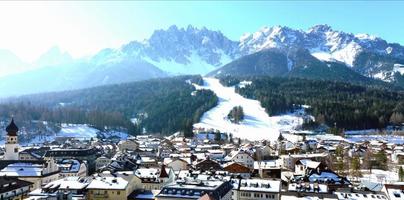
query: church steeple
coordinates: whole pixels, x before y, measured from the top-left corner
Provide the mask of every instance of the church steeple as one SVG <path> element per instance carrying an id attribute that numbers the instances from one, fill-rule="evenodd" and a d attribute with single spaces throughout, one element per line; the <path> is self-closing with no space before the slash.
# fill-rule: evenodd
<path id="1" fill-rule="evenodd" d="M 19 130 L 15 123 L 13 117 L 10 123 L 6 128 L 7 133 L 6 137 L 5 150 L 4 156 L 4 160 L 18 160 L 19 158 L 19 152 L 18 137 L 17 133 Z"/>
<path id="2" fill-rule="evenodd" d="M 13 117 L 10 123 L 6 128 L 7 134 L 9 136 L 17 136 L 17 133 L 19 130 L 15 123 L 14 124 L 14 120 Z"/>

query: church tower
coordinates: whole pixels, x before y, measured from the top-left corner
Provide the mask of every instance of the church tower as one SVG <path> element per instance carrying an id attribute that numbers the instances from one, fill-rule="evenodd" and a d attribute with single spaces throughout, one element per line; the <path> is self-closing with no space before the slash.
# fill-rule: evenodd
<path id="1" fill-rule="evenodd" d="M 19 151 L 18 138 L 17 133 L 19 129 L 18 128 L 15 124 L 13 118 L 10 123 L 6 128 L 7 136 L 6 134 L 5 152 L 4 156 L 4 160 L 18 160 L 19 158 Z"/>

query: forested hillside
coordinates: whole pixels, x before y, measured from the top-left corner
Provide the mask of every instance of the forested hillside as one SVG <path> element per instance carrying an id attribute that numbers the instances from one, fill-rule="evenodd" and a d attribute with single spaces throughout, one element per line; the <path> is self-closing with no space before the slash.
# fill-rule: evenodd
<path id="1" fill-rule="evenodd" d="M 204 90 L 198 92 L 190 83 L 192 82 L 200 84 L 202 80 L 200 76 L 180 76 L 180 77 L 157 79 L 116 85 L 104 86 L 80 90 L 32 95 L 11 99 L 7 99 L 0 107 L 0 113 L 5 117 L 12 115 L 22 120 L 40 120 L 73 123 L 86 123 L 91 124 L 101 129 L 105 126 L 122 126 L 128 128 L 133 135 L 139 133 L 144 129 L 150 133 L 170 133 L 184 129 L 188 125 L 198 121 L 204 112 L 215 106 L 217 102 L 217 98 L 213 92 Z M 136 126 L 129 120 L 136 118 Z"/>
<path id="2" fill-rule="evenodd" d="M 221 79 L 221 82 L 226 85 L 234 85 L 243 80 L 251 80 L 253 84 L 240 88 L 236 88 L 237 92 L 246 97 L 256 99 L 260 101 L 270 115 L 273 115 L 290 111 L 294 108 L 294 105 L 308 105 L 312 107 L 307 111 L 315 116 L 317 123 L 324 123 L 331 127 L 335 126 L 342 129 L 358 129 L 383 128 L 390 124 L 404 123 L 403 119 L 396 119 L 392 116 L 401 116 L 404 112 L 404 93 L 401 91 L 393 91 L 386 88 L 369 87 L 341 82 L 317 80 L 311 80 L 296 78 L 249 77 L 237 78 L 228 76 Z"/>

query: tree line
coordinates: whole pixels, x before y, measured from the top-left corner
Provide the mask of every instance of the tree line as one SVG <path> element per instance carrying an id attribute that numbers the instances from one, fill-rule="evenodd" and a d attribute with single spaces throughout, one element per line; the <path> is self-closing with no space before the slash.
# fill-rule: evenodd
<path id="1" fill-rule="evenodd" d="M 203 84 L 202 76 L 180 76 L 178 77 L 157 79 L 128 83 L 98 87 L 87 89 L 31 95 L 10 99 L 4 102 L 0 106 L 0 113 L 6 117 L 13 115 L 22 120 L 42 120 L 55 122 L 72 123 L 86 123 L 102 129 L 106 126 L 119 127 L 124 127 L 128 129 L 131 134 L 140 134 L 145 130 L 149 133 L 161 133 L 166 134 L 184 130 L 189 125 L 198 121 L 202 114 L 217 104 L 217 97 L 213 92 L 205 90 L 196 91 L 192 83 Z M 131 118 L 139 118 L 139 122 L 135 124 L 131 122 Z M 142 118 L 138 117 L 143 113 Z"/>
<path id="2" fill-rule="evenodd" d="M 363 85 L 335 81 L 315 80 L 296 78 L 266 77 L 245 77 L 241 78 L 228 76 L 221 78 L 221 82 L 226 85 L 232 85 L 246 79 L 252 81 L 253 83 L 242 88 L 236 87 L 236 91 L 245 97 L 259 100 L 269 115 L 275 115 L 291 111 L 300 105 L 309 105 L 308 112 L 314 116 L 317 124 L 324 124 L 341 129 L 381 129 L 390 124 L 397 125 L 404 123 L 403 115 L 404 113 L 404 92 L 402 91 Z"/>

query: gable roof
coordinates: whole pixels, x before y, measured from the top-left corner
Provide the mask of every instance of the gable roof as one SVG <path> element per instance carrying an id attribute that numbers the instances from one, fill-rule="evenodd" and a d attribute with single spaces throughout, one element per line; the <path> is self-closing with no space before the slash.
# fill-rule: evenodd
<path id="1" fill-rule="evenodd" d="M 307 167 L 308 168 L 314 169 L 318 168 L 321 163 L 319 162 L 313 161 L 309 159 L 302 159 L 298 161 L 297 160 L 296 164 L 301 164 Z"/>
<path id="2" fill-rule="evenodd" d="M 232 173 L 249 173 L 251 172 L 250 168 L 247 167 L 239 163 L 238 163 L 233 162 L 224 167 L 224 170 L 229 172 Z"/>

